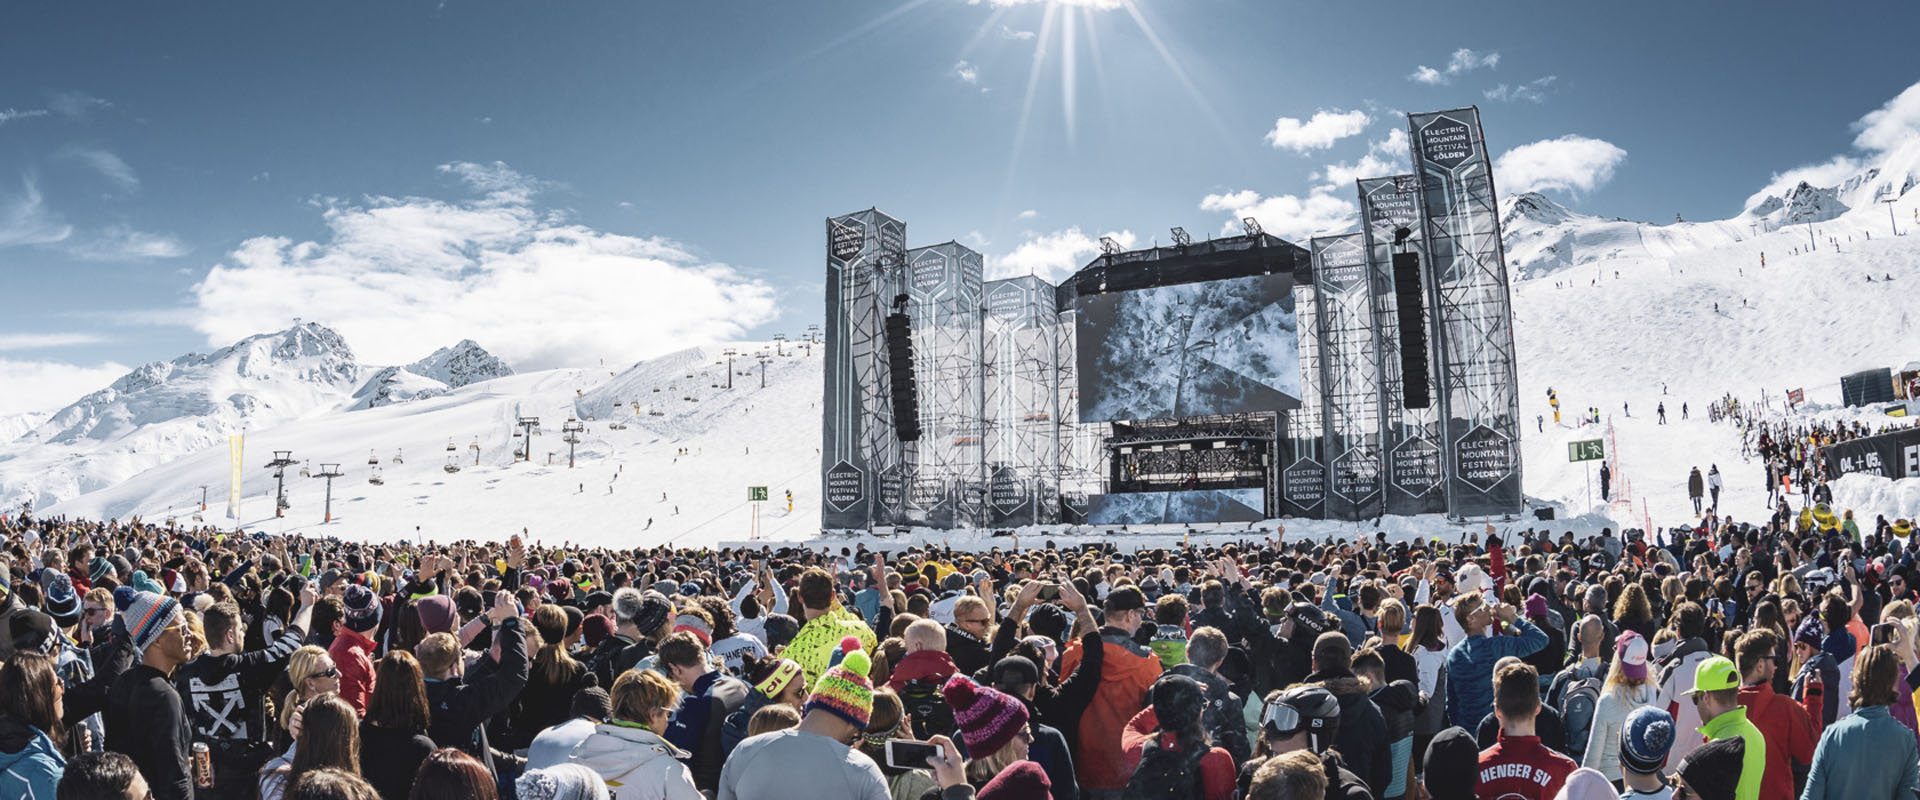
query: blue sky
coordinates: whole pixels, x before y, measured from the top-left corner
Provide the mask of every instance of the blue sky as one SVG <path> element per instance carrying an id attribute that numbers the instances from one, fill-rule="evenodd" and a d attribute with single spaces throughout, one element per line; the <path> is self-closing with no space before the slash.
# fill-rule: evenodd
<path id="1" fill-rule="evenodd" d="M 0 325 L 0 377 L 35 388 L 0 406 L 0 413 L 67 401 L 134 364 L 215 346 L 304 317 L 338 326 L 368 362 L 404 362 L 470 337 L 523 367 L 617 363 L 708 340 L 798 332 L 822 317 L 823 217 L 875 205 L 907 221 L 914 245 L 955 239 L 981 250 L 1001 273 L 1058 275 L 1087 259 L 1102 233 L 1144 246 L 1174 225 L 1216 234 L 1245 212 L 1290 238 L 1340 225 L 1357 174 L 1404 163 L 1400 112 L 1480 104 L 1495 154 L 1541 142 L 1501 176 L 1503 193 L 1536 186 L 1580 211 L 1656 221 L 1729 217 L 1780 172 L 1852 152 L 1855 122 L 1916 81 L 1907 37 L 1920 15 L 1909 4 L 1748 4 L 1297 3 L 1245 0 L 808 0 L 804 2 L 448 2 L 9 4 L 0 23 L 0 271 L 13 301 Z"/>

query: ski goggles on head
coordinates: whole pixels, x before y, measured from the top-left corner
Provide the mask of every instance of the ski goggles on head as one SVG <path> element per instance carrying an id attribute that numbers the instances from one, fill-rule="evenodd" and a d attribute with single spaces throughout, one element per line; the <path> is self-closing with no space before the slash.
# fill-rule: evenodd
<path id="1" fill-rule="evenodd" d="M 1288 735 L 1305 728 L 1305 721 L 1296 708 L 1284 703 L 1270 702 L 1264 705 L 1261 717 L 1261 726 L 1277 735 Z"/>

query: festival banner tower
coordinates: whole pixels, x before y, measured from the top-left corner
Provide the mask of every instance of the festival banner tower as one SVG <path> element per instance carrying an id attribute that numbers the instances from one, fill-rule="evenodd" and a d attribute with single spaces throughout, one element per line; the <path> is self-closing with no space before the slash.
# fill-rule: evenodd
<path id="1" fill-rule="evenodd" d="M 1320 385 L 1328 486 L 1326 517 L 1336 519 L 1361 519 L 1381 516 L 1380 373 L 1378 335 L 1368 277 L 1367 255 L 1363 233 L 1311 238 L 1309 248 L 1316 290 Z"/>
<path id="2" fill-rule="evenodd" d="M 1393 260 L 1396 253 L 1425 262 L 1424 238 L 1414 235 L 1422 226 L 1419 210 L 1419 180 L 1410 174 L 1390 177 L 1361 179 L 1358 184 L 1362 229 L 1366 242 L 1370 291 L 1379 345 L 1379 385 L 1382 407 L 1380 438 L 1385 454 L 1385 513 L 1400 515 L 1446 512 L 1446 495 L 1443 490 L 1438 415 L 1433 405 L 1414 409 L 1405 406 L 1398 299 Z M 1431 355 L 1426 360 L 1428 375 L 1433 375 Z M 1427 309 L 1421 308 L 1418 314 L 1424 323 Z M 1414 290 L 1413 296 L 1424 296 L 1424 292 Z"/>
<path id="3" fill-rule="evenodd" d="M 1518 514 L 1522 509 L 1517 382 L 1510 296 L 1491 168 L 1477 107 L 1409 115 L 1414 168 L 1421 182 L 1422 235 L 1426 244 L 1425 280 L 1438 373 L 1434 375 L 1442 422 L 1448 515 L 1459 518 Z"/>
<path id="4" fill-rule="evenodd" d="M 885 321 L 897 299 L 906 296 L 905 223 L 872 209 L 827 219 L 827 279 L 825 287 L 825 377 L 822 461 L 822 527 L 849 529 L 894 524 L 904 517 L 903 467 L 911 461 L 910 447 L 901 442 L 894 425 L 892 389 Z"/>

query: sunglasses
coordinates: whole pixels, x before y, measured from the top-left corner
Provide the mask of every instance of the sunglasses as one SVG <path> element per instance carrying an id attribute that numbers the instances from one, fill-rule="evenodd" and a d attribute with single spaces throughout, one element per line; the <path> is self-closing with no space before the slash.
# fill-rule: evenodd
<path id="1" fill-rule="evenodd" d="M 339 670 L 336 666 L 310 676 L 310 678 L 322 679 L 327 678 L 334 678 L 339 676 Z"/>

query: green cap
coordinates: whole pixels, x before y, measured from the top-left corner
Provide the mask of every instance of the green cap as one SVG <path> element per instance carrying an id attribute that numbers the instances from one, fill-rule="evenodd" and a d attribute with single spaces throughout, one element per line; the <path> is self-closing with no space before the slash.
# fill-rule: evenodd
<path id="1" fill-rule="evenodd" d="M 1695 671 L 1695 688 L 1682 693 L 1689 696 L 1702 692 L 1741 688 L 1740 674 L 1732 661 L 1724 657 L 1715 656 L 1700 663 Z"/>

